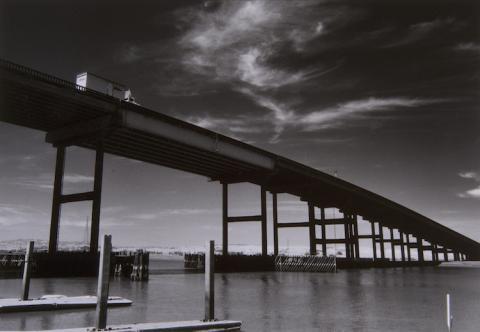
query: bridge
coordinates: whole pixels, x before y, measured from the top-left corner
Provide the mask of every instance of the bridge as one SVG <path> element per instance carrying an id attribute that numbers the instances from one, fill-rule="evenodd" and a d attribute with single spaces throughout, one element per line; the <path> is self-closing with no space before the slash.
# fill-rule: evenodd
<path id="1" fill-rule="evenodd" d="M 301 226 L 309 230 L 310 255 L 327 255 L 327 244 L 337 244 L 344 246 L 346 259 L 355 260 L 362 258 L 359 241 L 365 239 L 371 242 L 374 261 L 387 259 L 385 246 L 390 245 L 390 260 L 406 262 L 414 260 L 413 250 L 418 261 L 426 261 L 425 252 L 431 252 L 431 261 L 480 260 L 480 244 L 469 238 L 395 202 L 350 183 L 297 162 L 166 115 L 77 85 L 73 83 L 0 59 L 0 120 L 9 123 L 46 132 L 46 141 L 56 148 L 56 160 L 50 229 L 49 252 L 54 254 L 57 250 L 61 206 L 71 202 L 92 201 L 90 252 L 97 252 L 98 246 L 104 153 L 120 156 L 201 175 L 222 185 L 222 249 L 223 255 L 228 255 L 228 228 L 230 223 L 255 222 L 260 223 L 262 255 L 267 255 L 267 192 L 272 195 L 274 255 L 279 253 L 279 229 Z M 62 191 L 66 147 L 74 145 L 93 150 L 96 154 L 93 191 L 65 195 Z M 259 185 L 259 203 L 262 211 L 259 215 L 229 216 L 228 191 L 230 185 L 242 182 Z M 309 219 L 293 222 L 279 222 L 277 210 L 277 195 L 291 194 L 306 202 Z M 327 226 L 343 224 L 344 238 L 327 238 Z M 371 234 L 359 234 L 359 221 L 370 223 Z M 333 208 L 341 211 L 341 218 L 326 218 L 326 211 Z"/>

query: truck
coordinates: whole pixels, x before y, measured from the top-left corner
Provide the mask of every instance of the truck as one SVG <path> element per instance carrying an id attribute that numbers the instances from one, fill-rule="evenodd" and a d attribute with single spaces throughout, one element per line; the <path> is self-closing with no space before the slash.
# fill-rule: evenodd
<path id="1" fill-rule="evenodd" d="M 104 78 L 92 73 L 84 72 L 76 75 L 76 86 L 93 90 L 113 97 L 118 99 L 132 103 L 138 105 L 133 96 L 130 89 L 123 85 Z"/>

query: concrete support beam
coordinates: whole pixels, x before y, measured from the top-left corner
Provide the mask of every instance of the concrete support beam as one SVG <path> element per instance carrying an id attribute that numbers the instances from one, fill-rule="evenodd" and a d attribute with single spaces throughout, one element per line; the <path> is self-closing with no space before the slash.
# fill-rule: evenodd
<path id="1" fill-rule="evenodd" d="M 310 255 L 314 256 L 315 255 L 317 254 L 316 247 L 316 239 L 315 218 L 315 209 L 314 211 L 315 206 L 310 202 L 308 202 L 308 206 L 309 224 L 309 233 L 310 251 Z"/>
<path id="2" fill-rule="evenodd" d="M 371 225 L 371 229 L 372 243 L 372 247 L 373 259 L 376 260 L 377 260 L 377 255 L 376 240 L 375 242 L 376 236 L 375 228 L 375 224 L 372 220 Z"/>
<path id="3" fill-rule="evenodd" d="M 423 262 L 424 262 L 424 258 L 423 243 L 423 239 L 417 235 L 417 247 L 418 257 L 418 261 Z"/>
<path id="4" fill-rule="evenodd" d="M 358 221 L 356 213 L 354 216 L 353 214 L 353 224 L 352 226 L 354 234 L 354 238 L 355 254 L 355 258 L 358 259 L 360 258 L 360 251 L 358 229 Z"/>
<path id="5" fill-rule="evenodd" d="M 411 259 L 411 255 L 410 238 L 410 234 L 406 233 L 406 239 L 407 249 L 406 247 L 407 251 L 407 258 L 410 263 Z"/>
<path id="6" fill-rule="evenodd" d="M 98 243 L 100 223 L 100 216 L 102 188 L 103 170 L 104 154 L 103 147 L 103 143 L 99 142 L 97 146 L 95 163 L 94 182 L 94 196 L 92 206 L 92 219 L 90 241 L 90 252 L 95 254 L 98 250 Z"/>
<path id="7" fill-rule="evenodd" d="M 402 262 L 405 262 L 405 251 L 404 236 L 403 232 L 400 231 L 400 240 L 401 256 Z"/>
<path id="8" fill-rule="evenodd" d="M 277 256 L 279 252 L 278 249 L 278 220 L 277 199 L 277 193 L 272 193 L 272 207 L 273 227 L 273 231 L 274 251 L 274 255 Z"/>
<path id="9" fill-rule="evenodd" d="M 325 208 L 323 207 L 322 206 L 320 210 L 321 214 L 321 224 L 322 240 L 327 240 L 326 230 L 325 219 Z M 324 243 L 322 243 L 322 254 L 325 258 L 327 255 L 327 249 L 326 242 Z"/>
<path id="10" fill-rule="evenodd" d="M 267 219 L 266 198 L 266 189 L 262 185 L 261 190 L 261 226 L 262 248 L 262 255 L 265 256 L 267 255 Z"/>
<path id="11" fill-rule="evenodd" d="M 390 232 L 391 254 L 391 259 L 392 261 L 396 261 L 395 254 L 395 250 L 394 235 L 393 228 L 389 228 Z"/>
<path id="12" fill-rule="evenodd" d="M 222 253 L 224 256 L 228 255 L 228 184 L 224 183 L 222 183 L 222 221 L 223 219 L 222 226 Z"/>
<path id="13" fill-rule="evenodd" d="M 58 243 L 59 223 L 61 212 L 61 201 L 63 182 L 65 162 L 65 152 L 66 148 L 63 146 L 58 146 L 57 149 L 55 171 L 54 185 L 53 192 L 52 204 L 51 219 L 50 229 L 49 244 L 49 253 L 56 253 Z"/>
<path id="14" fill-rule="evenodd" d="M 384 241 L 383 228 L 382 224 L 379 223 L 379 228 L 380 244 L 380 248 L 381 258 L 384 259 L 385 259 L 385 254 Z"/>

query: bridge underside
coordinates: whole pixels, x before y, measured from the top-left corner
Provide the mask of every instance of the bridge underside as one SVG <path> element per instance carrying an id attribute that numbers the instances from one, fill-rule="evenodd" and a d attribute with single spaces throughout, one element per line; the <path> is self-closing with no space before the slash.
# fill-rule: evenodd
<path id="1" fill-rule="evenodd" d="M 108 153 L 185 171 L 204 176 L 223 184 L 223 253 L 228 255 L 228 225 L 233 222 L 259 222 L 262 236 L 262 254 L 267 255 L 267 192 L 272 194 L 274 244 L 275 254 L 278 254 L 278 229 L 290 227 L 304 227 L 309 229 L 310 253 L 328 255 L 327 247 L 332 244 L 344 246 L 346 257 L 352 259 L 361 258 L 359 240 L 371 240 L 373 259 L 385 259 L 385 244 L 390 244 L 391 260 L 424 260 L 424 251 L 430 251 L 433 260 L 461 259 L 480 259 L 480 244 L 426 217 L 381 196 L 342 180 L 301 164 L 216 133 L 142 107 L 122 101 L 106 95 L 79 87 L 72 83 L 5 61 L 0 61 L 0 120 L 6 122 L 46 132 L 46 141 L 57 148 L 49 251 L 57 251 L 58 229 L 62 204 L 87 200 L 92 200 L 92 220 L 90 250 L 97 251 L 100 214 L 103 165 L 103 154 Z M 94 189 L 90 192 L 62 195 L 62 187 L 66 147 L 73 145 L 96 150 Z M 233 183 L 249 182 L 260 186 L 261 215 L 231 217 L 228 213 L 228 186 Z M 284 193 L 296 196 L 305 203 L 309 218 L 298 222 L 278 222 L 277 196 Z M 332 225 L 342 225 L 344 238 L 328 238 L 326 228 Z M 371 233 L 359 234 L 358 222 L 370 222 Z M 327 219 L 325 211 L 332 208 L 339 209 L 339 217 Z M 385 229 L 389 230 L 389 236 L 384 236 Z M 417 255 L 411 255 L 411 249 L 415 250 Z M 394 256 L 397 251 L 401 257 Z"/>

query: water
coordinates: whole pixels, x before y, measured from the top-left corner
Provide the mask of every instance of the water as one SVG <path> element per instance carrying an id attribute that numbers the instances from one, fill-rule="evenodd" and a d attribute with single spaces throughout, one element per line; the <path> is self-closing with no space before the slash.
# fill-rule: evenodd
<path id="1" fill-rule="evenodd" d="M 295 273 L 241 273 L 216 275 L 216 317 L 222 319 L 243 320 L 243 331 L 429 331 L 445 331 L 445 295 L 448 291 L 451 295 L 452 312 L 454 316 L 453 331 L 480 331 L 480 268 L 455 268 L 427 267 L 429 268 L 381 269 L 341 271 L 335 274 Z M 132 307 L 109 309 L 108 320 L 109 324 L 122 323 L 202 319 L 203 315 L 203 298 L 204 282 L 202 274 L 177 274 L 178 264 L 171 262 L 164 262 L 173 274 L 154 274 L 148 282 L 131 282 L 127 280 L 113 280 L 110 287 L 110 294 L 126 297 L 135 301 Z M 89 326 L 94 325 L 94 310 L 69 310 L 65 311 L 0 315 L 0 330 L 32 330 Z M 96 280 L 92 278 L 73 278 L 69 279 L 32 279 L 31 297 L 49 294 L 87 295 L 96 293 Z M 22 283 L 17 279 L 0 279 L 0 293 L 2 297 L 17 297 Z"/>

